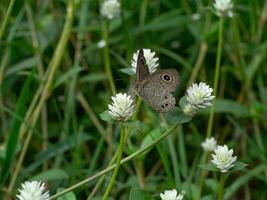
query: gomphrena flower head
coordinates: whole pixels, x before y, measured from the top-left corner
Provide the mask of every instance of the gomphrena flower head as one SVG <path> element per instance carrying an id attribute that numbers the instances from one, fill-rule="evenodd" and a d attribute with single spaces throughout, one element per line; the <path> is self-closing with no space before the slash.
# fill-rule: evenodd
<path id="1" fill-rule="evenodd" d="M 21 189 L 19 189 L 19 194 L 16 196 L 18 200 L 48 200 L 49 198 L 49 192 L 45 190 L 45 185 L 43 182 L 39 181 L 26 181 L 21 185 Z"/>
<path id="2" fill-rule="evenodd" d="M 227 172 L 228 170 L 234 166 L 234 162 L 236 161 L 237 157 L 235 156 L 233 156 L 233 149 L 231 149 L 229 150 L 227 145 L 223 145 L 225 146 L 217 146 L 217 147 L 214 152 L 216 153 L 211 155 L 213 159 L 210 161 L 223 173 Z"/>
<path id="3" fill-rule="evenodd" d="M 213 89 L 209 87 L 206 83 L 202 82 L 198 84 L 195 83 L 187 89 L 186 93 L 186 101 L 188 102 L 184 107 L 183 109 L 184 113 L 188 114 L 189 115 L 194 115 L 199 109 L 203 109 L 208 107 L 212 105 L 212 100 L 216 97 L 212 95 Z"/>
<path id="4" fill-rule="evenodd" d="M 100 12 L 102 16 L 108 18 L 110 20 L 114 18 L 115 17 L 119 16 L 120 12 L 120 2 L 117 0 L 104 0 L 101 6 Z"/>
<path id="5" fill-rule="evenodd" d="M 210 138 L 206 138 L 206 139 L 205 141 L 201 143 L 201 145 L 204 151 L 209 152 L 211 152 L 215 150 L 217 146 L 217 141 L 212 137 Z"/>
<path id="6" fill-rule="evenodd" d="M 221 17 L 226 15 L 230 17 L 234 16 L 233 15 L 232 11 L 233 5 L 231 1 L 232 0 L 215 0 L 215 3 L 214 1 L 213 5 L 216 10 L 216 13 Z"/>
<path id="7" fill-rule="evenodd" d="M 162 200 L 183 200 L 184 194 L 185 196 L 185 192 L 184 190 L 179 194 L 177 196 L 177 190 L 175 189 L 171 189 L 173 190 L 165 190 L 164 193 L 160 193 L 160 196 Z"/>
<path id="8" fill-rule="evenodd" d="M 106 41 L 105 40 L 101 40 L 97 43 L 97 47 L 100 49 L 104 48 L 106 45 Z"/>
<path id="9" fill-rule="evenodd" d="M 121 94 L 123 93 L 119 93 L 114 96 L 111 97 L 112 101 L 112 103 L 108 105 L 109 111 L 109 113 L 115 120 L 120 121 L 126 121 L 131 117 L 134 112 L 134 107 L 133 103 L 134 101 L 131 96 L 126 94 L 127 93 Z"/>
<path id="10" fill-rule="evenodd" d="M 149 72 L 152 73 L 156 71 L 159 64 L 158 63 L 159 58 L 155 56 L 155 52 L 154 52 L 149 49 L 143 49 L 144 53 L 144 58 L 145 56 L 146 63 L 149 69 Z M 138 49 L 137 52 L 135 52 L 131 61 L 132 70 L 135 72 L 136 72 L 137 63 L 137 59 L 139 51 Z"/>

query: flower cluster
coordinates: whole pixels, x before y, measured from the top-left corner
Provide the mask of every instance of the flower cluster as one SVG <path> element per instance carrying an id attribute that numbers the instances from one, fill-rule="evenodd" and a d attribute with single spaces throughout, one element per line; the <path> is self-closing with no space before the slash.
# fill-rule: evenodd
<path id="1" fill-rule="evenodd" d="M 226 15 L 230 17 L 234 16 L 233 15 L 232 11 L 233 5 L 231 1 L 232 0 L 215 0 L 215 3 L 214 1 L 213 5 L 216 10 L 217 15 L 221 17 Z"/>
<path id="2" fill-rule="evenodd" d="M 158 66 L 159 66 L 158 62 L 159 58 L 157 57 L 155 57 L 155 52 L 154 52 L 149 49 L 143 49 L 144 53 L 144 58 L 145 56 L 146 63 L 149 69 L 149 72 L 152 73 L 156 71 Z M 132 71 L 133 69 L 134 73 L 136 72 L 137 62 L 137 61 L 139 50 L 136 52 L 135 52 L 131 61 Z"/>
<path id="3" fill-rule="evenodd" d="M 229 150 L 227 145 L 223 145 L 225 146 L 217 146 L 217 147 L 214 152 L 216 153 L 211 155 L 213 159 L 210 161 L 223 173 L 227 172 L 228 170 L 234 166 L 234 162 L 236 161 L 237 157 L 235 156 L 233 156 L 233 149 L 231 149 Z"/>
<path id="4" fill-rule="evenodd" d="M 115 120 L 120 121 L 126 121 L 131 117 L 134 112 L 134 107 L 133 102 L 134 102 L 131 96 L 126 94 L 119 93 L 114 96 L 111 97 L 112 101 L 112 103 L 108 105 L 109 111 L 109 113 Z"/>
<path id="5" fill-rule="evenodd" d="M 119 16 L 120 12 L 120 2 L 117 0 L 104 0 L 104 2 L 103 2 L 101 7 L 100 12 L 102 16 L 108 18 L 110 20 L 114 18 L 115 17 Z"/>
<path id="6" fill-rule="evenodd" d="M 49 198 L 49 193 L 45 188 L 45 184 L 39 181 L 27 181 L 22 184 L 21 189 L 19 189 L 19 194 L 16 196 L 18 200 L 48 200 Z"/>
<path id="7" fill-rule="evenodd" d="M 177 190 L 175 189 L 172 190 L 165 190 L 164 193 L 160 193 L 160 196 L 162 200 L 183 200 L 185 193 L 185 192 L 183 189 L 181 193 L 177 195 Z"/>
<path id="8" fill-rule="evenodd" d="M 204 150 L 204 151 L 209 152 L 211 152 L 215 150 L 217 146 L 217 141 L 212 137 L 210 138 L 206 138 L 206 139 L 205 141 L 201 143 L 201 145 Z"/>
<path id="9" fill-rule="evenodd" d="M 213 89 L 209 87 L 206 83 L 202 82 L 198 84 L 195 83 L 187 89 L 186 93 L 186 99 L 187 103 L 184 107 L 183 110 L 185 114 L 193 116 L 193 115 L 197 113 L 198 110 L 206 108 L 212 105 L 212 100 L 216 97 L 212 95 Z"/>

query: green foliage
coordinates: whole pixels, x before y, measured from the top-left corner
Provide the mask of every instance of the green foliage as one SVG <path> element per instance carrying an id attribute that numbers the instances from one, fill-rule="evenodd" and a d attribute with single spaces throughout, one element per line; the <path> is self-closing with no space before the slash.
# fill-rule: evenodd
<path id="1" fill-rule="evenodd" d="M 23 181 L 38 180 L 44 181 L 51 195 L 65 193 L 52 198 L 60 200 L 91 199 L 101 199 L 109 182 L 120 136 L 120 126 L 110 115 L 107 110 L 113 94 L 111 83 L 115 84 L 116 92 L 129 93 L 135 100 L 136 112 L 130 120 L 124 123 L 126 139 L 122 163 L 109 196 L 110 199 L 160 199 L 159 194 L 165 190 L 174 189 L 187 191 L 184 199 L 196 199 L 200 188 L 202 172 L 205 172 L 200 199 L 208 200 L 217 198 L 219 180 L 218 171 L 210 162 L 210 157 L 203 154 L 201 143 L 206 138 L 210 109 L 204 109 L 192 116 L 185 115 L 182 110 L 186 104 L 186 89 L 193 83 L 204 82 L 213 87 L 216 62 L 218 37 L 220 25 L 211 1 L 204 0 L 198 1 L 145 0 L 139 1 L 121 0 L 121 15 L 109 21 L 105 30 L 102 24 L 108 21 L 99 14 L 101 0 L 35 1 L 31 0 L 17 1 L 0 1 L 0 178 L 1 184 L 0 197 L 14 199 Z M 267 0 L 243 0 L 233 2 L 233 18 L 225 17 L 223 22 L 222 45 L 218 91 L 214 104 L 214 118 L 211 134 L 217 140 L 219 145 L 226 144 L 232 148 L 238 160 L 225 179 L 224 199 L 266 199 L 267 139 L 267 66 L 267 30 L 266 26 Z M 139 48 L 150 48 L 159 59 L 159 69 L 174 68 L 180 72 L 180 85 L 174 93 L 178 104 L 173 110 L 162 115 L 152 110 L 148 104 L 135 97 L 133 86 L 135 74 L 131 67 L 132 56 Z M 68 15 L 73 1 L 73 24 L 69 23 L 67 33 L 62 39 L 62 35 L 66 22 L 72 21 Z M 175 125 L 180 126 L 155 143 L 155 141 Z M 105 37 L 108 46 L 99 48 L 98 44 Z M 58 43 L 63 40 L 68 45 L 58 48 Z M 63 192 L 74 184 L 78 184 L 67 193 Z M 144 153 L 135 154 L 146 147 Z M 56 65 L 57 70 L 53 72 L 52 67 Z M 44 89 L 49 80 L 51 84 Z M 110 65 L 111 75 L 107 70 Z"/>
<path id="2" fill-rule="evenodd" d="M 76 198 L 74 193 L 72 192 L 70 192 L 56 199 L 59 200 L 74 200 L 78 199 Z M 64 188 L 60 188 L 56 191 L 59 192 L 64 190 Z"/>
<path id="3" fill-rule="evenodd" d="M 9 130 L 6 148 L 6 153 L 4 162 L 2 167 L 1 180 L 1 185 L 5 181 L 9 174 L 7 173 L 10 169 L 15 156 L 15 150 L 16 152 L 18 145 L 19 147 L 19 140 L 18 142 L 19 136 L 20 126 L 22 125 L 27 127 L 27 124 L 23 124 L 26 122 L 23 123 L 23 118 L 25 115 L 26 109 L 25 111 L 26 104 L 29 99 L 30 95 L 30 88 L 33 83 L 33 71 L 29 77 L 28 77 L 23 86 L 21 92 L 19 96 L 15 113 L 13 113 L 13 117 L 11 126 Z"/>
<path id="4" fill-rule="evenodd" d="M 32 178 L 33 180 L 46 181 L 50 181 L 64 179 L 69 178 L 68 174 L 64 171 L 59 169 L 51 169 L 46 171 L 45 171 L 39 174 L 38 174 Z"/>
<path id="5" fill-rule="evenodd" d="M 149 200 L 153 200 L 155 199 L 151 197 L 146 191 L 139 189 L 131 189 L 130 193 L 129 200 L 134 200 L 138 199 Z"/>

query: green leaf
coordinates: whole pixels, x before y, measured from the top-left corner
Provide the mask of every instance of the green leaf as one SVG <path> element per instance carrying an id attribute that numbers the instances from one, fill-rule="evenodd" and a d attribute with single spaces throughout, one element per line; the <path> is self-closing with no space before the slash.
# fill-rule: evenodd
<path id="1" fill-rule="evenodd" d="M 40 166 L 47 161 L 57 156 L 59 156 L 63 154 L 64 152 L 69 151 L 70 151 L 78 145 L 78 146 L 83 144 L 89 140 L 93 139 L 92 138 L 92 136 L 87 133 L 83 133 L 77 132 L 76 134 L 72 134 L 69 136 L 52 145 L 47 149 L 43 151 L 34 156 L 34 159 L 32 163 L 23 170 L 23 173 L 28 175 L 29 174 Z"/>
<path id="2" fill-rule="evenodd" d="M 42 172 L 35 176 L 31 178 L 32 180 L 47 181 L 56 180 L 65 179 L 69 178 L 69 175 L 64 171 L 60 169 L 52 169 Z"/>
<path id="3" fill-rule="evenodd" d="M 12 120 L 11 126 L 9 130 L 6 148 L 6 152 L 5 159 L 3 165 L 0 182 L 2 183 L 5 181 L 9 174 L 10 169 L 13 159 L 14 158 L 16 149 L 18 145 L 18 140 L 20 127 L 22 123 L 22 119 L 24 118 L 26 112 L 25 111 L 27 101 L 31 95 L 30 94 L 31 89 L 30 88 L 33 81 L 33 73 L 34 75 L 33 71 L 30 76 L 27 79 L 22 88 L 17 104 L 16 111 Z M 20 117 L 18 119 L 17 115 L 18 116 Z"/>
<path id="4" fill-rule="evenodd" d="M 69 192 L 65 194 L 64 195 L 57 198 L 57 200 L 76 200 L 76 197 L 74 193 L 73 192 Z M 61 188 L 57 189 L 57 192 L 60 192 L 64 190 L 64 188 Z"/>
<path id="5" fill-rule="evenodd" d="M 267 164 L 263 163 L 254 168 L 249 170 L 241 176 L 239 178 L 235 179 L 233 183 L 228 187 L 226 188 L 225 193 L 225 199 L 232 199 L 231 196 L 235 194 L 235 192 L 239 190 L 240 188 L 251 180 L 256 178 L 258 176 L 262 176 L 263 173 L 266 169 L 266 165 Z"/>
<path id="6" fill-rule="evenodd" d="M 178 63 L 182 65 L 185 69 L 190 71 L 191 69 L 192 71 L 192 67 L 190 63 L 182 56 L 181 56 L 175 52 L 175 53 L 167 49 L 160 47 L 158 47 L 158 50 L 159 52 L 164 54 L 176 61 Z"/>
<path id="7" fill-rule="evenodd" d="M 124 126 L 129 127 L 133 129 L 135 129 L 139 131 L 141 131 L 145 129 L 146 127 L 146 125 L 138 120 L 135 120 L 133 121 L 124 122 L 123 124 Z"/>
<path id="8" fill-rule="evenodd" d="M 198 165 L 199 167 L 208 171 L 220 171 L 218 169 L 214 164 L 210 163 L 208 163 L 204 164 Z"/>
<path id="9" fill-rule="evenodd" d="M 154 200 L 154 199 L 150 194 L 143 190 L 139 189 L 131 189 L 129 197 L 129 200 Z"/>
<path id="10" fill-rule="evenodd" d="M 181 108 L 175 107 L 174 109 L 166 113 L 165 114 L 166 119 L 168 123 L 177 124 L 181 124 L 190 122 L 192 119 L 192 117 L 184 114 Z"/>
<path id="11" fill-rule="evenodd" d="M 88 82 L 90 83 L 102 81 L 107 80 L 107 75 L 104 73 L 91 73 L 81 78 L 80 81 L 82 83 L 88 83 Z"/>
<path id="12" fill-rule="evenodd" d="M 135 72 L 131 69 L 133 68 L 125 68 L 118 70 L 121 71 L 123 73 L 130 75 L 130 76 L 135 75 Z"/>
<path id="13" fill-rule="evenodd" d="M 244 169 L 247 165 L 247 164 L 240 162 L 239 163 L 238 161 L 234 163 L 234 167 L 229 170 L 229 173 L 233 173 L 232 172 Z M 198 165 L 200 168 L 210 171 L 219 171 L 219 170 L 215 165 L 211 163 L 206 163 L 208 164 L 204 164 Z"/>
<path id="14" fill-rule="evenodd" d="M 54 87 L 55 88 L 56 88 L 62 84 L 68 81 L 69 81 L 69 79 L 79 73 L 83 70 L 81 67 L 74 67 L 76 68 L 72 68 L 67 71 L 67 72 L 60 76 L 60 78 L 55 82 Z"/>
<path id="15" fill-rule="evenodd" d="M 231 170 L 230 168 L 231 172 L 235 171 L 238 171 L 243 169 L 247 167 L 248 165 L 245 163 L 237 161 L 237 162 L 234 163 L 234 166 Z"/>
<path id="16" fill-rule="evenodd" d="M 102 120 L 110 122 L 114 122 L 114 120 L 111 115 L 110 115 L 108 110 L 107 110 L 103 112 L 99 115 Z"/>
<path id="17" fill-rule="evenodd" d="M 154 129 L 146 135 L 146 137 L 144 138 L 140 148 L 141 148 L 141 149 L 146 147 L 152 143 L 155 139 L 159 137 L 161 133 L 160 128 L 155 128 L 157 129 Z"/>
<path id="18" fill-rule="evenodd" d="M 38 59 L 35 57 L 31 57 L 26 59 L 25 59 L 14 65 L 9 67 L 8 68 L 6 71 L 5 76 L 10 76 L 16 74 L 21 71 L 24 70 L 33 68 L 38 63 Z"/>
<path id="19" fill-rule="evenodd" d="M 230 100 L 226 99 L 217 99 L 215 102 L 215 112 L 218 113 L 227 113 L 235 115 L 238 117 L 246 117 L 250 116 L 250 113 L 248 108 L 241 104 L 235 101 Z"/>
<path id="20" fill-rule="evenodd" d="M 182 108 L 184 108 L 188 103 L 187 99 L 186 101 L 186 96 L 182 96 L 184 97 L 180 98 L 179 102 L 179 106 Z"/>

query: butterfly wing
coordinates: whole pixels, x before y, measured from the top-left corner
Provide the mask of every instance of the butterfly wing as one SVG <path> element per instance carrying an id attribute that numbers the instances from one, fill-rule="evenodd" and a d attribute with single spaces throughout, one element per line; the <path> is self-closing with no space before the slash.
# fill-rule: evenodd
<path id="1" fill-rule="evenodd" d="M 146 63 L 146 61 L 144 55 L 143 49 L 140 49 L 138 53 L 137 61 L 136 74 L 136 82 L 138 83 L 144 80 L 144 78 L 148 76 L 149 74 L 149 69 Z"/>
<path id="2" fill-rule="evenodd" d="M 144 80 L 138 85 L 137 92 L 144 100 L 150 104 L 152 108 L 158 112 L 167 112 L 172 109 L 175 105 L 176 101 L 174 97 L 171 93 L 171 92 L 175 91 L 179 83 L 180 78 L 179 77 L 179 73 L 174 69 L 167 69 L 165 70 L 159 70 L 144 78 Z"/>

